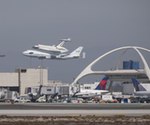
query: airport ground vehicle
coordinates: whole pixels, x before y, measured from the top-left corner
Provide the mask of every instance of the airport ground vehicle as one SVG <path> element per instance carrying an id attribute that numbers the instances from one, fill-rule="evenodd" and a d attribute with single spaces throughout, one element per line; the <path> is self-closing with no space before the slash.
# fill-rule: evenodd
<path id="1" fill-rule="evenodd" d="M 21 96 L 17 97 L 15 100 L 14 98 L 14 102 L 18 102 L 23 103 L 31 102 L 31 101 L 28 96 Z"/>

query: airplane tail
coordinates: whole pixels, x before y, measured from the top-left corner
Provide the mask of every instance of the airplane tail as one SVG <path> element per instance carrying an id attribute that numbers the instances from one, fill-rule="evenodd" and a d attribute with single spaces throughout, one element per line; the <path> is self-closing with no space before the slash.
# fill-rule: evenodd
<path id="1" fill-rule="evenodd" d="M 106 90 L 106 88 L 107 80 L 110 78 L 106 76 L 105 76 L 100 82 L 96 88 L 94 89 L 97 90 Z"/>
<path id="2" fill-rule="evenodd" d="M 81 53 L 83 49 L 83 47 L 81 46 L 79 47 L 72 52 L 70 54 L 71 57 L 80 57 Z"/>
<path id="3" fill-rule="evenodd" d="M 146 91 L 146 89 L 141 85 L 137 79 L 133 78 L 131 79 L 134 87 L 136 91 Z"/>
<path id="4" fill-rule="evenodd" d="M 72 40 L 69 38 L 65 39 L 61 39 L 60 41 L 61 41 L 56 47 L 60 48 L 63 47 L 64 43 L 66 42 L 70 42 Z"/>
<path id="5" fill-rule="evenodd" d="M 43 85 L 41 85 L 40 84 L 38 93 L 40 96 L 41 92 Z"/>
<path id="6" fill-rule="evenodd" d="M 64 47 L 63 46 L 65 42 L 66 41 L 63 41 L 56 46 L 58 48 Z"/>

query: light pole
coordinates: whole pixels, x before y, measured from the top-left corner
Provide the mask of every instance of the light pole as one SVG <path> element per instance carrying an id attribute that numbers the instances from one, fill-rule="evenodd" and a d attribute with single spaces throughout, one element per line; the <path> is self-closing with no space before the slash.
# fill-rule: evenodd
<path id="1" fill-rule="evenodd" d="M 44 86 L 43 85 L 43 58 L 40 58 L 40 62 L 41 60 L 40 65 L 40 85 Z"/>

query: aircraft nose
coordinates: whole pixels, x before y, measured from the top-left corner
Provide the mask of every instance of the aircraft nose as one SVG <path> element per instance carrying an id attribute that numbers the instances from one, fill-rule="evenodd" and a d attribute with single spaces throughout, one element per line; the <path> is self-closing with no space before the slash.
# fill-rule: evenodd
<path id="1" fill-rule="evenodd" d="M 27 55 L 27 51 L 23 51 L 22 53 L 23 55 Z"/>

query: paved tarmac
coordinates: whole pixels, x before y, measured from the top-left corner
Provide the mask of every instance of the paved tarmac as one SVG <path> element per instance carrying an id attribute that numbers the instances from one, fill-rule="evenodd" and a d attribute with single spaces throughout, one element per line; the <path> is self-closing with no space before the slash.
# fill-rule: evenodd
<path id="1" fill-rule="evenodd" d="M 150 104 L 146 103 L 131 103 L 129 104 L 125 103 L 127 104 L 116 103 L 102 104 L 96 103 L 92 104 L 94 103 L 17 103 L 13 104 L 7 103 L 0 103 L 0 110 L 97 110 L 112 109 L 110 110 L 117 109 L 149 109 L 150 111 Z"/>
<path id="2" fill-rule="evenodd" d="M 79 115 L 85 116 L 89 115 L 102 116 L 112 116 L 116 115 L 131 116 L 139 116 L 148 115 L 150 114 L 150 110 L 0 110 L 0 115 L 15 116 L 81 116 Z"/>
<path id="3" fill-rule="evenodd" d="M 150 115 L 150 104 L 74 104 L 70 103 L 65 104 L 55 103 L 56 104 L 50 103 L 27 103 L 17 104 L 0 103 L 0 115 L 4 115 L 23 116 L 36 116 L 43 115 L 41 116 L 54 115 L 76 115 L 98 115 L 102 116 L 119 115 L 126 115 L 133 116 Z"/>

